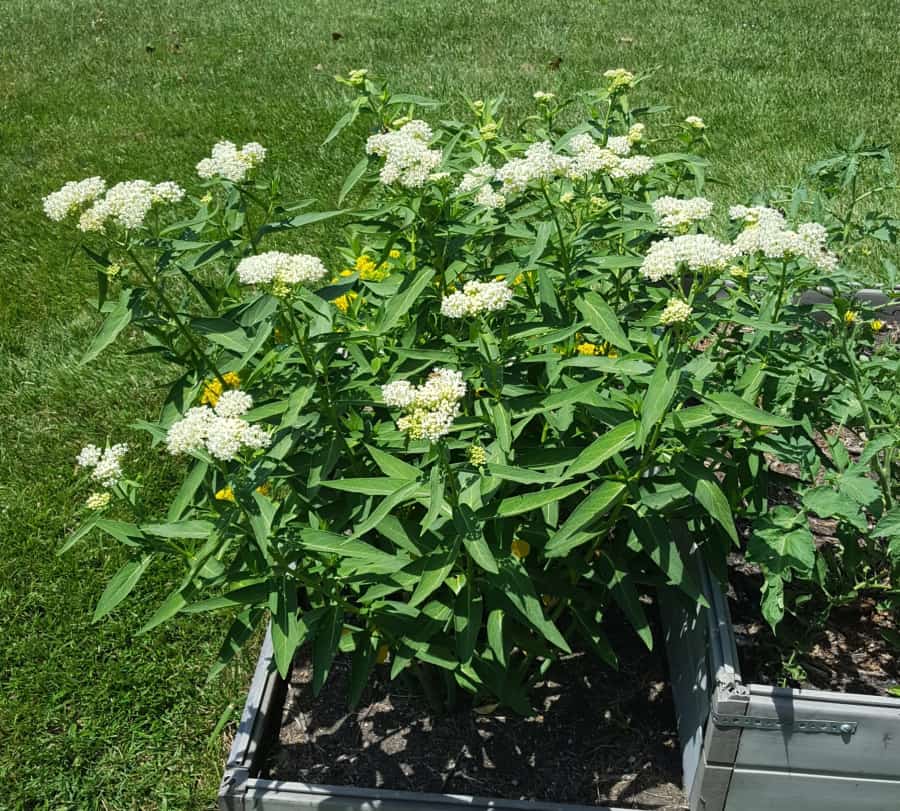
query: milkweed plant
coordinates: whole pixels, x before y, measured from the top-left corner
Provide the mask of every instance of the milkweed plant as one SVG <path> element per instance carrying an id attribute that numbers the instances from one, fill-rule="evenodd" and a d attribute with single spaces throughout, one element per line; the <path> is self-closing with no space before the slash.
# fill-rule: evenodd
<path id="1" fill-rule="evenodd" d="M 891 221 L 848 226 L 827 190 L 720 211 L 702 193 L 708 169 L 706 126 L 698 116 L 656 126 L 661 109 L 632 103 L 643 77 L 618 68 L 603 75 L 602 86 L 565 99 L 537 91 L 530 114 L 512 126 L 499 99 L 469 101 L 464 118 L 439 119 L 437 101 L 398 93 L 364 70 L 339 79 L 354 97 L 326 142 L 368 130 L 334 210 L 312 211 L 313 201 L 289 202 L 261 144 L 217 143 L 187 188 L 166 179 L 107 182 L 98 177 L 67 184 L 44 199 L 44 209 L 96 265 L 102 326 L 85 354 L 89 362 L 128 329 L 143 334 L 142 352 L 156 354 L 172 376 L 159 418 L 138 423 L 160 453 L 172 455 L 183 479 L 165 515 L 147 518 L 125 444 L 86 444 L 76 460 L 85 487 L 86 518 L 63 549 L 97 531 L 125 545 L 130 555 L 99 600 L 97 618 L 114 609 L 159 558 L 181 559 L 184 575 L 143 630 L 179 615 L 222 610 L 234 617 L 216 667 L 220 669 L 269 617 L 277 667 L 285 674 L 299 646 L 307 645 L 318 692 L 339 652 L 351 657 L 351 702 L 357 702 L 375 664 L 418 679 L 431 701 L 444 706 L 463 692 L 529 713 L 528 687 L 552 662 L 578 648 L 617 662 L 603 625 L 611 610 L 626 618 L 649 647 L 653 641 L 644 593 L 665 584 L 702 604 L 697 559 L 724 578 L 728 554 L 743 544 L 765 572 L 765 612 L 775 624 L 784 610 L 785 583 L 814 578 L 818 560 L 804 511 L 838 514 L 873 543 L 872 577 L 881 577 L 900 558 L 895 479 L 897 359 L 876 341 L 880 320 L 852 298 L 854 278 L 842 264 L 841 246 L 882 239 Z M 799 507 L 772 506 L 768 497 L 768 460 L 801 461 L 808 486 L 798 481 Z M 869 432 L 863 459 L 823 451 L 820 432 L 837 422 Z M 307 227 L 328 220 L 333 247 L 313 252 Z M 803 304 L 800 293 L 828 287 L 825 303 Z M 827 488 L 841 495 L 826 507 Z"/>

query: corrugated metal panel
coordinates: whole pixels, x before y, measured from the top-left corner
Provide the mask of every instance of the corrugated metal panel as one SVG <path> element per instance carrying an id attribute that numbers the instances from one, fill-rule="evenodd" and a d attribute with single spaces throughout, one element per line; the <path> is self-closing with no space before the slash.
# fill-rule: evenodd
<path id="1" fill-rule="evenodd" d="M 841 701 L 834 701 L 825 696 L 808 697 L 812 691 L 768 690 L 762 695 L 754 685 L 747 714 L 752 717 L 777 718 L 783 726 L 777 730 L 744 729 L 742 733 L 736 761 L 736 768 L 757 768 L 781 771 L 788 770 L 807 773 L 850 774 L 863 777 L 900 779 L 900 700 L 891 705 L 886 699 L 867 700 L 866 696 L 839 695 Z M 854 734 L 842 735 L 797 731 L 791 727 L 797 721 L 806 719 L 857 722 L 858 726 Z M 900 795 L 895 807 L 900 809 Z"/>
<path id="2" fill-rule="evenodd" d="M 893 781 L 805 773 L 747 769 L 736 769 L 731 780 L 725 811 L 897 811 L 900 807 L 900 783 Z"/>

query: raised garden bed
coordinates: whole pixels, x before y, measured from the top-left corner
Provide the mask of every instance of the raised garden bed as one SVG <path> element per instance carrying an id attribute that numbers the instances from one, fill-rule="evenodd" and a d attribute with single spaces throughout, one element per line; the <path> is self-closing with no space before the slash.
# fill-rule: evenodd
<path id="1" fill-rule="evenodd" d="M 673 701 L 677 718 L 685 796 L 691 811 L 779 811 L 869 809 L 894 809 L 900 794 L 900 700 L 891 697 L 805 688 L 795 689 L 742 681 L 734 633 L 726 600 L 711 578 L 703 572 L 711 609 L 689 609 L 676 591 L 660 595 Z M 540 811 L 587 808 L 610 810 L 610 806 L 560 803 L 549 800 L 490 799 L 461 794 L 326 785 L 285 780 L 287 761 L 273 767 L 271 748 L 279 733 L 289 686 L 273 669 L 271 643 L 267 636 L 225 772 L 219 798 L 221 811 L 279 811 L 303 808 L 396 811 L 411 809 L 489 808 Z M 627 808 L 662 809 L 673 795 L 652 795 L 627 795 L 650 804 L 627 801 Z M 323 763 L 324 772 L 333 774 L 334 764 Z M 415 745 L 427 746 L 427 735 Z"/>
<path id="2" fill-rule="evenodd" d="M 265 641 L 237 735 L 226 768 L 219 799 L 222 811 L 276 811 L 301 808 L 356 809 L 482 808 L 547 810 L 587 808 L 611 811 L 591 798 L 610 798 L 617 806 L 652 811 L 685 808 L 701 758 L 703 728 L 717 671 L 728 672 L 721 645 L 710 645 L 711 637 L 718 641 L 712 614 L 695 610 L 674 591 L 660 595 L 660 611 L 672 682 L 666 684 L 662 651 L 654 655 L 629 650 L 618 674 L 583 657 L 568 663 L 558 682 L 552 670 L 541 687 L 550 709 L 535 721 L 506 716 L 433 721 L 424 707 L 418 720 L 402 716 L 416 707 L 413 701 L 390 706 L 383 685 L 376 679 L 367 696 L 394 723 L 406 724 L 406 733 L 389 740 L 387 750 L 411 747 L 406 756 L 390 758 L 390 751 L 354 759 L 362 753 L 366 735 L 376 740 L 361 713 L 348 717 L 342 703 L 323 738 L 281 731 L 286 705 L 289 719 L 316 723 L 321 731 L 332 701 L 344 702 L 344 693 L 331 698 L 324 692 L 314 704 L 308 690 L 302 664 L 296 665 L 290 685 L 275 673 L 270 639 Z M 474 762 L 441 775 L 431 772 L 429 747 L 444 747 L 449 733 L 462 737 L 462 749 L 473 742 L 464 737 L 474 735 L 496 754 L 496 771 Z M 580 756 L 588 768 L 551 778 L 552 766 L 577 763 Z M 389 772 L 411 762 L 423 776 L 415 780 Z M 338 763 L 338 751 L 356 737 L 360 750 Z M 508 798 L 480 798 L 463 791 L 482 794 L 503 787 Z M 568 748 L 570 753 L 538 750 L 538 740 L 546 734 L 547 750 Z M 383 787 L 406 783 L 426 790 L 414 791 Z M 286 779 L 299 773 L 322 782 L 308 782 Z M 360 787 L 360 773 L 368 774 L 372 788 Z M 426 734 L 416 733 L 410 723 L 430 728 Z M 328 785 L 342 774 L 348 786 Z M 341 689 L 340 666 L 336 667 L 336 691 Z M 537 758 L 545 766 L 542 770 L 530 768 Z M 309 736 L 320 760 L 311 754 Z M 536 724 L 544 730 L 528 732 Z M 281 749 L 273 751 L 280 736 Z"/>

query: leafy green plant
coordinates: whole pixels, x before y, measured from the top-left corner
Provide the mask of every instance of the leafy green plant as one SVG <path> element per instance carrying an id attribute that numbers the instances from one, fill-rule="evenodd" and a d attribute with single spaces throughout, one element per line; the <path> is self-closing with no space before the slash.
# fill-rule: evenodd
<path id="1" fill-rule="evenodd" d="M 197 168 L 205 182 L 173 218 L 186 193 L 174 184 L 137 181 L 107 189 L 99 178 L 66 187 L 44 201 L 51 218 L 73 222 L 78 243 L 98 265 L 103 325 L 87 354 L 88 361 L 130 326 L 143 331 L 146 351 L 158 353 L 177 369 L 160 418 L 139 426 L 184 463 L 184 481 L 162 521 L 142 514 L 139 484 L 123 475 L 127 448 L 87 446 L 78 463 L 101 490 L 88 499 L 92 512 L 65 548 L 98 529 L 134 551 L 99 602 L 98 617 L 117 607 L 157 556 L 179 556 L 186 574 L 143 630 L 179 615 L 221 609 L 235 613 L 218 669 L 269 615 L 277 666 L 286 672 L 299 645 L 309 646 L 317 692 L 339 651 L 352 656 L 351 702 L 357 701 L 372 667 L 389 658 L 391 677 L 411 672 L 435 704 L 449 703 L 457 691 L 497 698 L 520 712 L 529 712 L 528 685 L 551 661 L 579 646 L 615 664 L 603 621 L 615 604 L 648 646 L 654 641 L 641 594 L 648 587 L 673 584 L 690 600 L 702 601 L 692 558 L 699 554 L 723 577 L 728 551 L 740 542 L 735 516 L 748 512 L 764 516 L 748 547 L 767 570 L 767 614 L 775 618 L 771 596 L 793 572 L 807 577 L 813 568 L 795 515 L 767 509 L 765 454 L 813 454 L 818 404 L 805 411 L 790 404 L 816 367 L 802 373 L 810 346 L 797 320 L 811 313 L 796 297 L 838 272 L 826 227 L 807 222 L 792 230 L 781 213 L 766 207 L 735 207 L 733 240 L 705 234 L 714 205 L 698 195 L 707 173 L 705 125 L 695 116 L 651 138 L 653 109 L 632 104 L 640 78 L 618 68 L 605 74 L 605 85 L 567 100 L 535 93 L 535 112 L 514 128 L 505 121 L 500 100 L 469 100 L 469 116 L 429 125 L 415 115 L 439 108 L 433 100 L 398 94 L 361 70 L 341 80 L 356 96 L 326 141 L 368 126 L 367 148 L 340 191 L 342 210 L 316 212 L 282 199 L 279 181 L 262 175 L 263 147 L 222 143 Z M 339 216 L 345 220 L 343 243 L 324 258 L 292 252 L 300 228 Z M 115 519 L 109 492 L 125 502 L 132 520 Z"/>

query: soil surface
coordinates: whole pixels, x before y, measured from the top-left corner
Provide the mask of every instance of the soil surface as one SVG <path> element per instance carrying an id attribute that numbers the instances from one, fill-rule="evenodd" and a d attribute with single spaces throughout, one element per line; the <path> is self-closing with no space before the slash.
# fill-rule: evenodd
<path id="1" fill-rule="evenodd" d="M 533 704 L 540 714 L 525 718 L 499 710 L 484 715 L 470 708 L 451 715 L 435 717 L 422 697 L 401 680 L 388 681 L 388 666 L 378 666 L 357 710 L 348 713 L 349 660 L 338 658 L 324 690 L 314 699 L 311 692 L 311 669 L 306 661 L 297 660 L 290 680 L 279 741 L 268 756 L 268 778 L 326 784 L 536 800 L 679 811 L 686 807 L 681 785 L 680 749 L 660 633 L 655 651 L 650 653 L 630 628 L 613 626 L 606 631 L 622 663 L 618 672 L 587 654 L 575 653 L 551 668 L 533 692 Z"/>
<path id="2" fill-rule="evenodd" d="M 889 612 L 879 611 L 875 599 L 864 598 L 854 605 L 833 608 L 827 620 L 819 627 L 806 625 L 787 615 L 778 629 L 784 640 L 779 647 L 771 630 L 759 613 L 759 596 L 762 579 L 755 567 L 739 562 L 732 566 L 729 602 L 744 682 L 800 687 L 894 697 L 892 690 L 900 687 L 900 632 L 895 618 Z M 782 651 L 789 652 L 792 641 L 798 650 L 793 663 L 800 668 L 783 668 Z"/>

